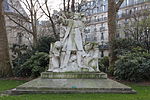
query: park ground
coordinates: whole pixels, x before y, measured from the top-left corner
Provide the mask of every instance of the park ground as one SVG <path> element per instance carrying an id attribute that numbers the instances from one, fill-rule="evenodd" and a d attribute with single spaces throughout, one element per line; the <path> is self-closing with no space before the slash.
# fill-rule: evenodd
<path id="1" fill-rule="evenodd" d="M 0 96 L 0 100 L 150 100 L 150 82 L 137 83 L 125 82 L 122 81 L 121 83 L 125 84 L 131 87 L 138 92 L 136 93 L 138 94 L 29 94 L 13 96 L 2 95 Z M 10 79 L 0 79 L 0 92 L 2 92 L 9 89 L 15 88 L 17 86 L 22 84 L 26 82 L 27 80 Z"/>

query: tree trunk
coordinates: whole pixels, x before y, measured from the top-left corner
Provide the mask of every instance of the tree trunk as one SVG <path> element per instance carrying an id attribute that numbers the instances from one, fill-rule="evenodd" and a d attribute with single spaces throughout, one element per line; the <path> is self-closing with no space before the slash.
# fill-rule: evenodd
<path id="1" fill-rule="evenodd" d="M 75 0 L 72 0 L 71 9 L 72 12 L 75 12 Z"/>
<path id="2" fill-rule="evenodd" d="M 70 0 L 68 0 L 67 8 L 67 12 L 69 12 L 70 6 Z"/>
<path id="3" fill-rule="evenodd" d="M 115 41 L 116 35 L 116 30 L 117 26 L 116 22 L 117 18 L 116 19 L 117 13 L 118 12 L 121 5 L 124 1 L 125 0 L 119 0 L 117 4 L 116 1 L 117 0 L 108 0 L 108 27 L 109 41 L 109 45 L 110 43 L 109 48 L 109 67 L 110 65 L 109 69 L 112 70 L 113 70 L 113 67 L 117 58 L 117 56 L 113 53 L 114 49 L 115 49 L 113 44 L 112 43 L 114 39 Z"/>
<path id="4" fill-rule="evenodd" d="M 116 9 L 116 5 L 115 0 L 108 0 L 108 26 L 109 40 L 109 45 L 110 43 L 109 48 L 109 66 L 112 67 L 113 67 L 116 59 L 116 57 L 113 52 L 114 47 L 113 47 L 112 43 L 115 38 L 116 34 L 116 16 L 117 14 Z M 112 69 L 111 67 L 110 69 Z"/>
<path id="5" fill-rule="evenodd" d="M 63 0 L 63 1 L 64 13 L 66 10 L 66 0 Z"/>
<path id="6" fill-rule="evenodd" d="M 33 34 L 33 47 L 36 47 L 37 45 L 37 40 L 38 42 L 37 38 L 37 34 Z"/>
<path id="7" fill-rule="evenodd" d="M 0 0 L 0 77 L 8 77 L 12 76 L 12 71 L 11 64 L 9 56 L 9 54 L 8 41 L 7 36 L 6 29 L 4 16 L 3 7 L 3 0 Z"/>
<path id="8" fill-rule="evenodd" d="M 37 45 L 37 13 L 34 8 L 34 5 L 33 0 L 31 0 L 30 4 L 31 2 L 31 12 L 30 10 L 31 19 L 32 31 L 33 33 L 32 32 L 33 38 L 33 47 L 36 47 Z"/>

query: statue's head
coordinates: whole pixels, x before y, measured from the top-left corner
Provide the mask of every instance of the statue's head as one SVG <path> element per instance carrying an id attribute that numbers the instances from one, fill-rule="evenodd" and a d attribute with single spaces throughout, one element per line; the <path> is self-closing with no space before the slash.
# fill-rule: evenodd
<path id="1" fill-rule="evenodd" d="M 74 13 L 73 19 L 77 20 L 76 19 L 82 20 L 84 18 L 84 14 L 80 13 Z"/>
<path id="2" fill-rule="evenodd" d="M 81 19 L 81 17 L 80 13 L 74 13 L 73 19 L 77 20 L 75 19 Z"/>
<path id="3" fill-rule="evenodd" d="M 60 41 L 56 41 L 54 45 L 55 45 L 55 47 L 59 49 L 60 47 L 61 49 L 61 45 L 62 46 Z"/>

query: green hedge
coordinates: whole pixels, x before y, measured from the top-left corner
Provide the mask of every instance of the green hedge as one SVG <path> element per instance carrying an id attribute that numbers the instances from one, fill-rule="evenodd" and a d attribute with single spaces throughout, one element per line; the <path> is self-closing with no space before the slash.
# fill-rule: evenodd
<path id="1" fill-rule="evenodd" d="M 115 70 L 114 74 L 116 77 L 117 78 L 121 80 L 136 81 L 150 80 L 150 54 L 145 51 L 141 49 L 137 49 L 137 48 L 135 49 L 131 52 L 129 52 L 125 54 L 118 59 L 115 64 Z"/>

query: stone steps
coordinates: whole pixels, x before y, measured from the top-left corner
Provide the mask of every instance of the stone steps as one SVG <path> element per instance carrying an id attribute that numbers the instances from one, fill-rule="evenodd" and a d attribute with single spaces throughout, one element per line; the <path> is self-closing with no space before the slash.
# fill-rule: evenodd
<path id="1" fill-rule="evenodd" d="M 9 90 L 4 93 L 13 95 L 24 94 L 41 94 L 58 93 L 63 93 L 61 94 L 68 93 L 111 93 L 128 94 L 132 94 L 137 92 L 135 91 L 131 88 L 118 82 L 114 81 L 110 79 L 47 79 L 39 78 L 34 80 L 33 80 L 26 83 L 17 87 L 17 88 L 10 90 Z"/>
<path id="2" fill-rule="evenodd" d="M 98 89 L 87 89 L 89 88 L 85 89 L 81 88 L 75 89 L 58 89 L 54 88 L 56 89 L 22 89 L 10 90 L 6 92 L 5 93 L 13 95 L 29 94 L 43 94 L 58 93 L 64 94 L 79 93 L 112 93 L 116 94 L 114 93 L 121 94 L 134 94 L 137 92 L 131 89 L 120 89 L 122 88 L 118 89 L 113 88 L 111 89 L 106 89 L 102 88 Z"/>

